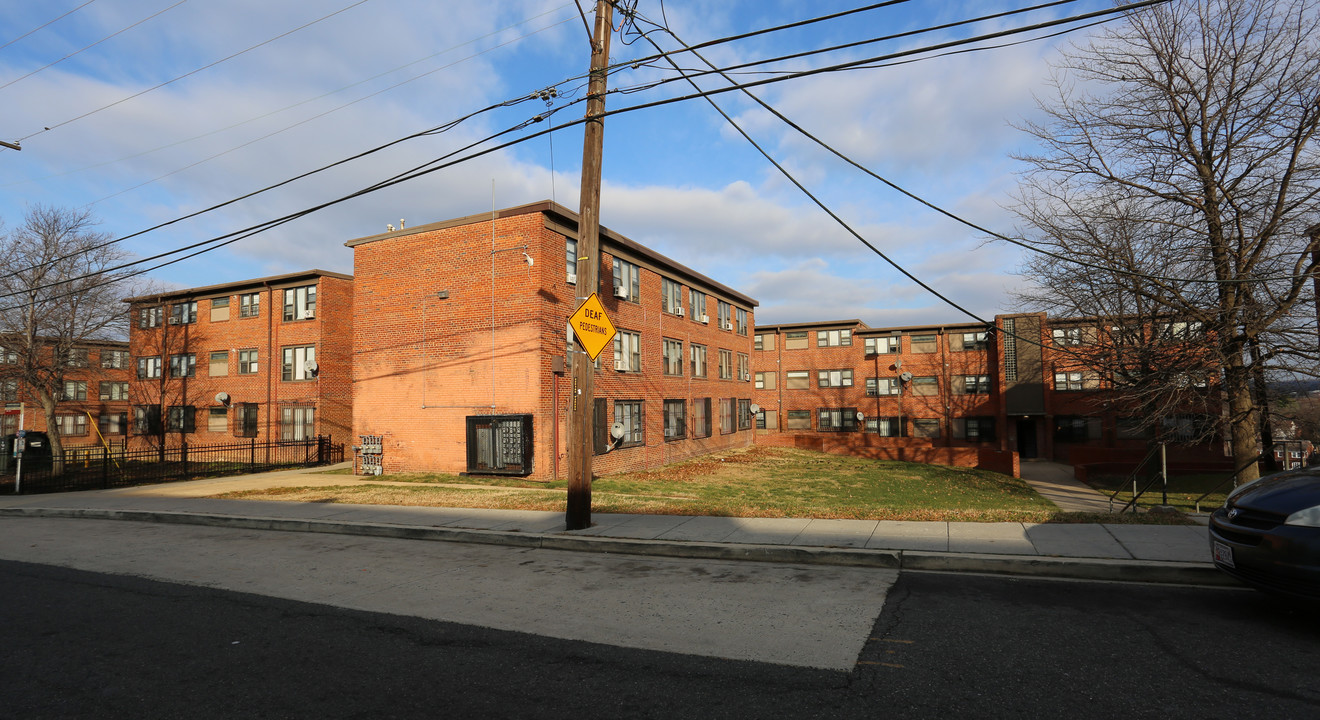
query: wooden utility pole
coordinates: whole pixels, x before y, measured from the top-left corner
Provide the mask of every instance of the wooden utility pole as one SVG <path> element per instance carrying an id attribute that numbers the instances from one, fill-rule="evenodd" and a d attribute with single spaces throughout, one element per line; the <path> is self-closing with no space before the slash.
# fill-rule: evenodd
<path id="1" fill-rule="evenodd" d="M 599 226 L 600 194 L 603 141 L 603 122 L 613 7 L 605 0 L 597 0 L 592 48 L 584 140 L 577 247 L 577 294 L 584 300 L 599 287 Z M 590 527 L 593 437 L 592 414 L 594 406 L 593 364 L 580 350 L 571 353 L 572 377 L 570 420 L 568 439 L 568 485 L 566 523 L 568 531 Z"/>

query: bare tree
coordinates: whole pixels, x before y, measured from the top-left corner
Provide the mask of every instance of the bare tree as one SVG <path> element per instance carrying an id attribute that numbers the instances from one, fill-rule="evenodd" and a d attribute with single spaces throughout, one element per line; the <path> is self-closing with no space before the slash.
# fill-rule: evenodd
<path id="1" fill-rule="evenodd" d="M 127 252 L 107 243 L 111 236 L 95 230 L 96 220 L 86 211 L 36 205 L 29 208 L 21 225 L 11 232 L 0 233 L 0 337 L 0 351 L 13 354 L 17 362 L 7 367 L 12 377 L 20 381 L 40 406 L 45 416 L 56 472 L 61 474 L 63 447 L 57 417 L 66 371 L 81 365 L 75 350 L 94 340 L 121 340 L 127 338 L 126 313 L 120 298 L 128 271 L 110 269 L 126 260 Z"/>
<path id="2" fill-rule="evenodd" d="M 1035 256 L 1021 270 L 1039 285 L 1020 296 L 1028 304 L 1114 320 L 1109 327 L 1122 327 L 1127 316 L 1150 328 L 1197 328 L 1197 334 L 1135 337 L 1126 346 L 1128 365 L 1109 366 L 1116 386 L 1144 397 L 1151 407 L 1174 408 L 1187 375 L 1207 361 L 1221 375 L 1232 454 L 1240 466 L 1257 456 L 1261 415 L 1256 381 L 1280 365 L 1314 372 L 1317 362 L 1312 289 L 1317 241 L 1305 232 L 1319 217 L 1320 170 L 1315 139 L 1320 123 L 1320 26 L 1316 0 L 1179 0 L 1130 13 L 1124 22 L 1065 52 L 1055 68 L 1052 98 L 1039 102 L 1046 119 L 1022 128 L 1039 140 L 1041 152 L 1021 157 L 1028 165 L 1015 208 L 1023 222 L 1023 235 L 1057 257 Z M 1255 479 L 1259 470 L 1252 464 L 1241 479 Z"/>

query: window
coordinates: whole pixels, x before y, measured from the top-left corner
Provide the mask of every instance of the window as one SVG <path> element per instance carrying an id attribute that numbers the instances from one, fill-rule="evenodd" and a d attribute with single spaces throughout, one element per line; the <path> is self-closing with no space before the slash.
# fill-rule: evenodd
<path id="1" fill-rule="evenodd" d="M 912 419 L 912 436 L 914 437 L 935 439 L 941 437 L 940 424 L 940 419 Z"/>
<path id="2" fill-rule="evenodd" d="M 937 396 L 939 392 L 937 377 L 917 377 L 912 379 L 911 383 L 912 395 Z"/>
<path id="3" fill-rule="evenodd" d="M 56 416 L 56 421 L 59 432 L 62 436 L 84 436 L 88 434 L 87 414 L 62 414 Z"/>
<path id="4" fill-rule="evenodd" d="M 195 354 L 178 354 L 170 356 L 170 378 L 190 378 L 195 376 Z"/>
<path id="5" fill-rule="evenodd" d="M 738 353 L 737 357 L 738 379 L 745 382 L 751 379 L 750 363 L 748 354 Z"/>
<path id="6" fill-rule="evenodd" d="M 247 318 L 258 317 L 260 313 L 260 293 L 248 293 L 239 296 L 240 304 L 240 318 Z"/>
<path id="7" fill-rule="evenodd" d="M 65 366 L 73 368 L 87 368 L 89 365 L 89 351 L 85 348 L 72 348 L 67 351 L 65 359 Z"/>
<path id="8" fill-rule="evenodd" d="M 284 289 L 283 294 L 283 320 L 288 321 L 311 319 L 315 318 L 317 287 L 314 285 Z"/>
<path id="9" fill-rule="evenodd" d="M 636 333 L 620 331 L 614 336 L 614 356 L 615 370 L 622 372 L 637 372 L 641 371 L 640 352 L 640 335 Z"/>
<path id="10" fill-rule="evenodd" d="M 197 301 L 188 301 L 170 305 L 170 324 L 174 325 L 195 323 L 197 318 Z"/>
<path id="11" fill-rule="evenodd" d="M 1179 340 L 1186 340 L 1202 335 L 1203 327 L 1200 322 L 1192 321 L 1178 321 L 1161 325 L 1161 331 L 1168 339 Z"/>
<path id="12" fill-rule="evenodd" d="M 124 401 L 128 400 L 129 390 L 129 383 L 125 382 L 99 382 L 99 400 L 104 401 Z"/>
<path id="13" fill-rule="evenodd" d="M 786 350 L 793 350 L 808 349 L 808 333 L 804 331 L 786 332 L 785 347 Z"/>
<path id="14" fill-rule="evenodd" d="M 128 429 L 128 417 L 127 413 L 104 413 L 98 416 L 98 430 L 102 436 L 127 434 Z"/>
<path id="15" fill-rule="evenodd" d="M 467 472 L 474 473 L 525 476 L 533 472 L 533 417 L 529 414 L 516 415 L 491 415 L 469 416 L 465 417 Z"/>
<path id="16" fill-rule="evenodd" d="M 694 399 L 693 410 L 693 435 L 697 438 L 705 438 L 711 436 L 712 432 L 711 415 L 711 398 Z"/>
<path id="17" fill-rule="evenodd" d="M 227 296 L 222 298 L 215 298 L 211 300 L 210 318 L 210 322 L 218 322 L 230 320 L 230 298 Z"/>
<path id="18" fill-rule="evenodd" d="M 615 257 L 613 263 L 613 293 L 615 297 L 634 302 L 640 302 L 640 268 L 632 263 Z"/>
<path id="19" fill-rule="evenodd" d="M 734 432 L 734 398 L 720 398 L 721 427 L 721 434 L 729 434 Z"/>
<path id="20" fill-rule="evenodd" d="M 102 350 L 100 355 L 101 357 L 101 367 L 111 369 L 122 369 L 127 367 L 129 363 L 129 355 L 128 351 L 120 350 Z"/>
<path id="21" fill-rule="evenodd" d="M 137 379 L 149 379 L 160 378 L 162 366 L 161 358 L 157 357 L 143 357 L 137 359 Z"/>
<path id="22" fill-rule="evenodd" d="M 776 335 L 767 333 L 765 334 L 756 334 L 754 337 L 754 350 L 774 351 L 776 348 Z"/>
<path id="23" fill-rule="evenodd" d="M 865 354 L 869 355 L 876 354 L 888 354 L 901 352 L 901 336 L 890 336 L 888 337 L 882 337 L 866 338 L 864 341 Z"/>
<path id="24" fill-rule="evenodd" d="M 1208 437 L 1213 426 L 1213 419 L 1207 416 L 1187 414 L 1181 414 L 1161 418 L 1162 434 L 1169 440 L 1176 442 L 1192 442 Z"/>
<path id="25" fill-rule="evenodd" d="M 682 311 L 682 284 L 666 278 L 662 278 L 662 307 L 664 311 L 673 314 L 680 314 Z"/>
<path id="26" fill-rule="evenodd" d="M 249 374 L 254 374 L 258 372 L 258 350 L 254 349 L 243 349 L 238 351 L 238 372 L 240 375 Z"/>
<path id="27" fill-rule="evenodd" d="M 755 427 L 758 429 L 768 429 L 773 430 L 778 429 L 777 411 L 761 409 L 755 416 Z"/>
<path id="28" fill-rule="evenodd" d="M 866 396 L 899 395 L 900 381 L 896 378 L 876 378 L 872 377 L 865 380 Z"/>
<path id="29" fill-rule="evenodd" d="M 850 368 L 842 370 L 822 370 L 818 371 L 818 386 L 822 388 L 853 387 L 853 372 Z"/>
<path id="30" fill-rule="evenodd" d="M 18 402 L 18 389 L 19 385 L 18 380 L 14 379 L 0 381 L 0 402 Z"/>
<path id="31" fill-rule="evenodd" d="M 664 367 L 664 374 L 672 376 L 681 376 L 683 371 L 683 344 L 681 340 L 676 340 L 664 338 L 662 347 Z"/>
<path id="32" fill-rule="evenodd" d="M 258 436 L 258 426 L 259 406 L 254 403 L 242 403 L 237 406 L 236 411 L 235 436 L 240 437 L 254 438 Z"/>
<path id="33" fill-rule="evenodd" d="M 809 371 L 789 371 L 785 373 L 786 375 L 786 389 L 791 390 L 801 390 L 810 389 Z"/>
<path id="34" fill-rule="evenodd" d="M 208 374 L 211 377 L 220 377 L 228 375 L 229 361 L 228 351 L 218 351 L 209 353 Z"/>
<path id="35" fill-rule="evenodd" d="M 146 329 L 158 327 L 162 324 L 163 310 L 158 306 L 138 309 L 138 325 L 139 329 Z"/>
<path id="36" fill-rule="evenodd" d="M 970 442 L 993 442 L 996 438 L 995 421 L 994 417 L 973 417 L 954 420 L 954 436 Z"/>
<path id="37" fill-rule="evenodd" d="M 752 421 L 752 415 L 750 409 L 751 402 L 750 399 L 737 399 L 737 426 L 739 430 L 746 430 L 751 429 Z"/>
<path id="38" fill-rule="evenodd" d="M 980 332 L 955 334 L 951 335 L 951 349 L 958 351 L 986 350 L 988 342 L 988 333 L 984 331 Z"/>
<path id="39" fill-rule="evenodd" d="M 935 353 L 938 349 L 936 335 L 913 335 L 910 339 L 910 351 L 915 354 Z"/>
<path id="40" fill-rule="evenodd" d="M 623 425 L 624 431 L 618 445 L 620 447 L 638 446 L 644 444 L 643 402 L 635 400 L 627 400 L 625 401 L 615 401 L 615 412 L 614 416 L 615 422 Z"/>
<path id="41" fill-rule="evenodd" d="M 686 435 L 685 400 L 664 400 L 663 404 L 664 418 L 664 437 L 666 441 L 683 439 Z"/>
<path id="42" fill-rule="evenodd" d="M 744 336 L 748 336 L 748 311 L 742 308 L 735 308 L 735 321 L 736 331 L 738 335 Z"/>
<path id="43" fill-rule="evenodd" d="M 166 432 L 194 433 L 196 431 L 195 424 L 195 408 L 192 406 L 170 406 L 167 411 L 166 426 Z"/>
<path id="44" fill-rule="evenodd" d="M 776 389 L 776 383 L 777 373 L 771 372 L 759 372 L 755 374 L 755 388 L 770 390 Z"/>
<path id="45" fill-rule="evenodd" d="M 0 351 L 0 363 L 13 365 L 18 363 L 18 357 L 16 352 L 12 351 Z"/>
<path id="46" fill-rule="evenodd" d="M 722 300 L 717 300 L 717 328 L 724 330 L 733 330 L 732 313 L 732 308 L 731 304 Z"/>
<path id="47" fill-rule="evenodd" d="M 282 372 L 281 379 L 285 381 L 302 381 L 315 379 L 316 373 L 315 346 L 311 345 L 282 348 Z"/>
<path id="48" fill-rule="evenodd" d="M 702 345 L 693 344 L 690 346 L 691 356 L 691 377 L 703 378 L 707 376 L 707 348 Z"/>
<path id="49" fill-rule="evenodd" d="M 1054 375 L 1055 391 L 1077 391 L 1094 389 L 1098 388 L 1098 377 L 1093 373 L 1085 371 L 1069 371 L 1065 372 L 1056 372 Z"/>
<path id="50" fill-rule="evenodd" d="M 696 322 L 704 323 L 708 321 L 707 308 L 706 302 L 707 298 L 705 294 L 694 289 L 689 289 L 689 309 L 691 313 L 691 319 Z"/>
<path id="51" fill-rule="evenodd" d="M 566 238 L 565 245 L 566 279 L 567 283 L 575 285 L 577 281 L 578 258 L 577 247 L 577 240 L 573 238 Z"/>
<path id="52" fill-rule="evenodd" d="M 219 433 L 223 433 L 227 431 L 228 427 L 228 408 L 222 407 L 210 407 L 208 410 L 208 417 L 207 428 L 208 432 Z"/>
<path id="53" fill-rule="evenodd" d="M 1068 416 L 1056 416 L 1054 424 L 1054 439 L 1059 442 L 1079 442 L 1091 439 L 1097 439 L 1101 437 L 1100 419 L 1092 417 Z"/>
<path id="54" fill-rule="evenodd" d="M 159 435 L 162 429 L 161 409 L 159 405 L 142 405 L 133 407 L 133 433 L 141 435 Z"/>
<path id="55" fill-rule="evenodd" d="M 817 331 L 817 347 L 828 347 L 851 346 L 852 342 L 851 334 L 851 330 L 844 329 L 842 330 L 825 330 Z"/>
<path id="56" fill-rule="evenodd" d="M 986 394 L 990 393 L 990 375 L 967 375 L 965 376 L 954 376 L 952 382 L 952 389 L 955 394 L 967 394 L 971 395 Z"/>
<path id="57" fill-rule="evenodd" d="M 729 350 L 719 349 L 719 364 L 718 369 L 719 375 L 719 379 L 724 380 L 733 378 L 733 352 Z"/>
<path id="58" fill-rule="evenodd" d="M 280 440 L 303 440 L 314 437 L 314 408 L 307 406 L 288 406 L 280 408 Z"/>
<path id="59" fill-rule="evenodd" d="M 857 413 L 856 408 L 819 408 L 818 413 L 818 424 L 817 431 L 822 432 L 851 432 L 857 430 Z"/>
<path id="60" fill-rule="evenodd" d="M 786 417 L 786 424 L 785 429 L 792 430 L 811 430 L 811 413 L 807 410 L 788 410 Z"/>
<path id="61" fill-rule="evenodd" d="M 1154 437 L 1154 427 L 1143 418 L 1131 416 L 1117 418 L 1116 425 L 1116 433 L 1118 438 L 1129 439 L 1150 439 Z"/>
<path id="62" fill-rule="evenodd" d="M 903 429 L 904 425 L 902 419 L 898 417 L 880 417 L 867 420 L 867 431 L 873 431 L 878 435 L 882 437 L 900 437 L 904 436 Z"/>
<path id="63" fill-rule="evenodd" d="M 1082 344 L 1082 328 L 1078 327 L 1070 328 L 1057 328 L 1052 330 L 1053 343 L 1057 346 L 1076 346 Z"/>
<path id="64" fill-rule="evenodd" d="M 84 381 L 65 381 L 61 398 L 61 400 L 68 401 L 85 401 L 87 398 L 87 383 Z"/>

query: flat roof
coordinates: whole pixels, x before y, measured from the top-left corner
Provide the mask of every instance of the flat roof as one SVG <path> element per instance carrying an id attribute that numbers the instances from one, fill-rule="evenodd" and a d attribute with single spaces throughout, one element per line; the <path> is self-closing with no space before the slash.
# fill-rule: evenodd
<path id="1" fill-rule="evenodd" d="M 755 325 L 755 331 L 777 331 L 822 328 L 834 328 L 855 327 L 859 326 L 864 330 L 867 326 L 859 319 L 852 319 L 848 320 L 837 320 L 827 321 L 762 325 Z"/>
<path id="2" fill-rule="evenodd" d="M 555 216 L 570 226 L 564 229 L 576 233 L 579 217 L 577 213 L 555 202 L 544 200 L 534 203 L 417 226 L 349 240 L 344 244 L 351 248 L 370 243 L 445 229 L 534 213 Z M 702 284 L 750 307 L 760 306 L 758 301 L 632 240 L 602 225 L 600 229 L 601 244 L 602 248 L 612 245 L 626 250 L 649 261 Z"/>
<path id="3" fill-rule="evenodd" d="M 169 299 L 180 299 L 194 296 L 207 295 L 255 287 L 286 283 L 306 278 L 327 277 L 349 280 L 353 279 L 352 275 L 317 269 L 206 286 L 190 288 L 128 298 L 122 301 L 128 303 L 150 301 L 161 301 Z"/>

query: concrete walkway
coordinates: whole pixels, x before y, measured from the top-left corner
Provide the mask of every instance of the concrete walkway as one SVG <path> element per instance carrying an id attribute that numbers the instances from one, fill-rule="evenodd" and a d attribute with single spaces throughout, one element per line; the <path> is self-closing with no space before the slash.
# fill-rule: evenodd
<path id="1" fill-rule="evenodd" d="M 333 533 L 660 556 L 881 567 L 920 570 L 987 572 L 1093 579 L 1224 585 L 1234 583 L 1212 566 L 1204 527 L 1095 523 L 1061 524 L 932 522 L 594 514 L 592 528 L 567 532 L 562 512 L 387 506 L 213 499 L 205 496 L 234 490 L 295 485 L 321 485 L 375 482 L 350 476 L 301 470 L 113 490 L 0 498 L 0 520 L 34 517 L 98 518 L 291 531 Z M 1096 501 L 1067 483 L 1050 464 L 1024 462 L 1024 473 L 1056 495 L 1060 507 L 1094 509 Z"/>
<path id="2" fill-rule="evenodd" d="M 1066 512 L 1108 513 L 1113 511 L 1106 497 L 1085 484 L 1075 479 L 1073 466 L 1045 460 L 1024 460 L 1020 467 L 1021 478 L 1040 494 Z"/>

